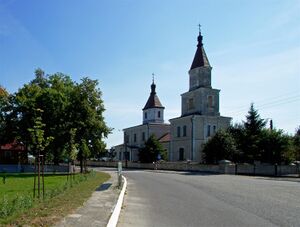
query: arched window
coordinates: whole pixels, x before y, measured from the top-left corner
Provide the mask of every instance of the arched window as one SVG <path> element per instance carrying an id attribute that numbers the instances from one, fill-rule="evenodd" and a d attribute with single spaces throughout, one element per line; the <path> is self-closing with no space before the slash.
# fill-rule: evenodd
<path id="1" fill-rule="evenodd" d="M 207 137 L 210 137 L 211 135 L 211 126 L 209 125 L 207 125 Z"/>
<path id="2" fill-rule="evenodd" d="M 162 117 L 161 116 L 161 114 L 159 110 L 158 112 L 158 118 Z"/>
<path id="3" fill-rule="evenodd" d="M 208 96 L 208 106 L 209 108 L 213 108 L 214 105 L 213 96 L 209 95 L 211 96 Z"/>
<path id="4" fill-rule="evenodd" d="M 145 112 L 144 117 L 146 120 L 147 118 L 147 112 Z"/>
<path id="5" fill-rule="evenodd" d="M 188 109 L 190 110 L 195 108 L 194 103 L 194 99 L 192 98 L 191 97 L 188 101 Z"/>

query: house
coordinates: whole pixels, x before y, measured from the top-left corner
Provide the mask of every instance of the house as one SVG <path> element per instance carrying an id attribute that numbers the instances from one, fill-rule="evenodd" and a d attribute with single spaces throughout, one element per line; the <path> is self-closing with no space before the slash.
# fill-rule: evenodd
<path id="1" fill-rule="evenodd" d="M 26 148 L 23 144 L 17 143 L 15 140 L 13 143 L 2 145 L 0 147 L 0 164 L 27 164 L 28 162 L 28 152 Z"/>

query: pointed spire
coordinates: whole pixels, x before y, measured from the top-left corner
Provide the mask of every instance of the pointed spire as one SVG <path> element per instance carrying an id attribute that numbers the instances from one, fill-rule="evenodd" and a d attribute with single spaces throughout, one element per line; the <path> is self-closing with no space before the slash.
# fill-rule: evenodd
<path id="1" fill-rule="evenodd" d="M 198 42 L 197 47 L 202 47 L 203 45 L 202 40 L 203 42 L 203 36 L 201 34 L 201 25 L 199 24 L 198 23 L 199 29 Z"/>
<path id="2" fill-rule="evenodd" d="M 210 68 L 210 65 L 204 49 L 203 46 L 203 37 L 201 33 L 201 26 L 199 23 L 199 30 L 198 41 L 197 48 L 190 70 L 196 68 L 205 66 L 209 66 Z"/>
<path id="3" fill-rule="evenodd" d="M 161 103 L 157 95 L 156 94 L 156 86 L 154 82 L 154 73 L 152 73 L 152 77 L 151 92 L 146 104 L 144 108 L 143 109 L 143 110 L 153 108 L 164 108 Z"/>

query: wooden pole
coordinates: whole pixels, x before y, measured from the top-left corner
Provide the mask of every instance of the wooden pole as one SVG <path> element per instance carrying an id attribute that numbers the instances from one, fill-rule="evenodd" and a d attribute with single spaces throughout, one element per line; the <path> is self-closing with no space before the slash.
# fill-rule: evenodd
<path id="1" fill-rule="evenodd" d="M 34 165 L 34 182 L 33 197 L 35 198 L 36 184 L 36 163 L 37 161 L 35 156 Z"/>
<path id="2" fill-rule="evenodd" d="M 43 200 L 44 198 L 45 191 L 44 182 L 44 157 L 45 156 L 41 155 L 42 159 L 42 181 L 43 195 Z"/>
<path id="3" fill-rule="evenodd" d="M 40 198 L 40 151 L 38 154 L 38 198 Z"/>

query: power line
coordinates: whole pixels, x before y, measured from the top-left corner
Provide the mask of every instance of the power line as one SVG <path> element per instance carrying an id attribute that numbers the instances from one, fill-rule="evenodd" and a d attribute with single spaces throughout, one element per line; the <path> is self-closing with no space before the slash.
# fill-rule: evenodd
<path id="1" fill-rule="evenodd" d="M 279 99 L 271 101 L 272 102 L 267 102 L 260 104 L 258 104 L 256 105 L 258 109 L 263 109 L 271 107 L 276 106 L 293 102 L 300 100 L 300 95 L 295 95 L 297 96 L 292 96 Z M 247 107 L 242 107 L 232 110 L 231 110 L 227 113 L 234 113 L 243 112 L 249 108 L 249 106 Z"/>

